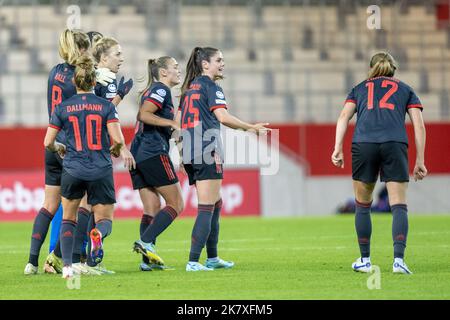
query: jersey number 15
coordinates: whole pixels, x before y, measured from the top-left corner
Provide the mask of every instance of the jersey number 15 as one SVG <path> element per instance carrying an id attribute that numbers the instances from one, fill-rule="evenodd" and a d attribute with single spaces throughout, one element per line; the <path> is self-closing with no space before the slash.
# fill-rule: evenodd
<path id="1" fill-rule="evenodd" d="M 386 108 L 387 109 L 394 110 L 395 106 L 394 104 L 386 102 L 398 89 L 398 85 L 396 82 L 388 80 L 383 80 L 381 86 L 382 88 L 386 88 L 389 86 L 391 87 L 379 102 L 379 108 L 382 109 Z M 367 81 L 366 86 L 368 89 L 368 95 L 367 108 L 369 109 L 373 109 L 374 105 L 374 82 L 368 82 Z"/>

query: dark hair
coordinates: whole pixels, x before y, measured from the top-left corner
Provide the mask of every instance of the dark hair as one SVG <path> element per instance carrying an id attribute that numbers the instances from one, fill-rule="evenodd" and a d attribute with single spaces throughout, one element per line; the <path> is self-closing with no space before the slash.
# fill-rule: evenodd
<path id="1" fill-rule="evenodd" d="M 96 42 L 100 40 L 100 39 L 104 37 L 102 33 L 95 31 L 90 31 L 86 33 L 88 35 L 91 45 L 91 47 L 94 47 Z"/>
<path id="2" fill-rule="evenodd" d="M 183 95 L 188 89 L 191 83 L 194 79 L 202 74 L 203 70 L 202 65 L 202 61 L 210 62 L 210 58 L 216 54 L 220 50 L 215 48 L 209 47 L 195 47 L 192 52 L 187 64 L 186 69 L 186 73 L 184 81 L 181 88 L 181 95 Z"/>
<path id="3" fill-rule="evenodd" d="M 88 91 L 92 90 L 96 80 L 95 69 L 95 63 L 93 58 L 90 54 L 85 53 L 78 58 L 75 63 L 74 81 L 77 88 L 81 89 L 84 91 Z"/>
<path id="4" fill-rule="evenodd" d="M 152 84 L 154 80 L 159 80 L 159 70 L 162 69 L 167 69 L 168 65 L 168 62 L 173 58 L 169 56 L 163 56 L 156 59 L 149 59 L 147 63 L 148 80 L 145 89 L 144 89 L 139 93 L 138 100 L 139 104 L 144 93 L 144 92 L 148 90 Z"/>

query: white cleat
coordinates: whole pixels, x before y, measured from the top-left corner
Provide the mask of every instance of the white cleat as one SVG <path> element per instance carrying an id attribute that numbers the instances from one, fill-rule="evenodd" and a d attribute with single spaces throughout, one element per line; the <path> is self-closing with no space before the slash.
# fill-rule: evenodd
<path id="1" fill-rule="evenodd" d="M 402 259 L 395 259 L 395 260 L 393 264 L 393 273 L 398 274 L 409 274 L 409 275 L 413 274 L 409 269 Z"/>
<path id="2" fill-rule="evenodd" d="M 33 275 L 38 273 L 38 267 L 31 264 L 32 263 L 27 263 L 26 267 L 25 265 L 24 274 L 27 275 Z"/>
<path id="3" fill-rule="evenodd" d="M 74 271 L 71 266 L 64 266 L 62 270 L 62 278 L 67 279 L 69 279 L 73 277 L 74 275 Z"/>
<path id="4" fill-rule="evenodd" d="M 73 263 L 72 265 L 73 273 L 76 274 L 81 275 L 85 275 L 89 273 L 89 271 L 86 266 L 85 264 L 81 263 Z"/>
<path id="5" fill-rule="evenodd" d="M 371 273 L 372 271 L 372 266 L 370 260 L 370 258 L 363 258 L 359 257 L 352 265 L 352 269 L 357 272 L 367 273 Z"/>
<path id="6" fill-rule="evenodd" d="M 212 271 L 215 269 L 209 268 L 207 267 L 198 262 L 188 262 L 186 266 L 186 271 L 190 271 L 188 272 L 195 271 Z"/>

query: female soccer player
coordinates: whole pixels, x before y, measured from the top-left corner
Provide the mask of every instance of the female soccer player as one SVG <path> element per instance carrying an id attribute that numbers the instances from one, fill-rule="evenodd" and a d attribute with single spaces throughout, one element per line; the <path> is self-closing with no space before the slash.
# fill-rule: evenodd
<path id="1" fill-rule="evenodd" d="M 82 199 L 78 213 L 78 222 L 75 237 L 73 255 L 74 268 L 87 272 L 85 269 L 83 264 L 81 264 L 82 258 L 87 259 L 90 266 L 92 267 L 96 266 L 98 270 L 89 269 L 90 273 L 94 273 L 98 274 L 105 273 L 112 273 L 101 266 L 97 266 L 89 259 L 89 255 L 85 258 L 86 252 L 84 242 L 87 237 L 86 236 L 87 230 L 91 230 L 94 226 L 94 218 L 91 212 L 91 208 L 87 203 L 87 198 L 86 196 Z M 59 238 L 53 252 L 48 255 L 44 267 L 44 271 L 50 273 L 62 273 L 62 256 Z M 102 65 L 102 66 L 96 68 L 96 79 L 98 82 L 100 87 L 111 87 L 115 88 L 116 84 L 115 79 L 115 73 L 111 72 L 107 67 Z M 95 44 L 104 37 L 101 33 L 94 31 L 87 32 L 90 44 L 90 51 L 93 51 Z M 98 95 L 105 98 L 105 92 L 99 90 Z M 72 83 L 73 92 L 76 92 Z M 118 103 L 119 99 L 115 101 Z"/>
<path id="2" fill-rule="evenodd" d="M 65 62 L 57 65 L 51 70 L 48 80 L 48 110 L 49 120 L 56 106 L 76 93 L 76 89 L 72 81 L 74 70 L 74 63 L 81 55 L 89 49 L 90 44 L 88 36 L 82 31 L 65 29 L 62 33 L 59 40 L 59 53 L 61 57 Z M 38 270 L 38 262 L 40 250 L 48 231 L 50 223 L 58 208 L 61 200 L 61 191 L 60 191 L 62 167 L 62 159 L 56 154 L 46 150 L 45 157 L 45 194 L 44 203 L 34 221 L 31 242 L 29 260 L 24 270 L 24 274 L 36 274 Z M 62 131 L 56 138 L 58 142 L 65 144 L 65 136 Z"/>
<path id="3" fill-rule="evenodd" d="M 121 47 L 118 41 L 110 37 L 98 37 L 94 36 L 93 43 L 92 53 L 97 63 L 97 68 L 110 70 L 112 73 L 117 74 L 124 60 Z M 115 78 L 112 83 L 105 85 L 98 83 L 95 88 L 95 92 L 97 96 L 105 98 L 112 102 L 116 107 L 123 100 L 125 95 L 129 93 L 133 85 L 133 80 L 124 81 L 124 76 L 120 80 L 118 86 Z"/>
<path id="4" fill-rule="evenodd" d="M 186 67 L 186 75 L 183 83 L 180 104 L 182 112 L 181 116 L 183 164 L 191 185 L 195 184 L 197 190 L 198 204 L 198 213 L 193 229 L 189 261 L 186 267 L 186 271 L 208 271 L 218 268 L 232 268 L 235 263 L 219 259 L 217 252 L 219 229 L 219 219 L 222 203 L 220 192 L 223 175 L 222 166 L 223 160 L 222 143 L 220 133 L 220 123 L 234 129 L 251 130 L 259 134 L 266 134 L 269 129 L 264 126 L 268 123 L 258 123 L 253 125 L 242 121 L 228 113 L 226 100 L 222 88 L 216 84 L 216 81 L 223 78 L 224 62 L 222 52 L 217 49 L 209 47 L 196 47 L 192 52 Z M 199 261 L 202 250 L 206 244 L 208 258 L 204 267 Z"/>
<path id="5" fill-rule="evenodd" d="M 356 205 L 355 224 L 361 255 L 352 265 L 353 270 L 361 272 L 371 272 L 372 268 L 370 257 L 370 241 L 372 230 L 370 212 L 373 191 L 380 171 L 381 181 L 386 182 L 391 210 L 393 215 L 392 234 L 394 246 L 394 254 L 393 273 L 412 274 L 403 260 L 408 231 L 408 224 L 406 194 L 409 178 L 407 149 L 408 143 L 405 125 L 405 116 L 408 112 L 414 128 L 416 148 L 416 162 L 413 172 L 415 180 L 421 180 L 428 174 L 424 162 L 424 155 L 426 134 L 422 114 L 422 104 L 413 89 L 401 81 L 393 77 L 397 68 L 395 60 L 389 53 L 379 52 L 373 56 L 370 62 L 370 69 L 368 78 L 353 88 L 348 96 L 343 109 L 337 122 L 335 145 L 331 158 L 333 164 L 338 167 L 344 168 L 343 141 L 349 121 L 357 112 L 357 120 L 352 143 L 352 174 Z"/>
<path id="6" fill-rule="evenodd" d="M 133 85 L 132 78 L 125 82 L 123 76 L 117 89 L 116 75 L 115 76 L 124 60 L 121 47 L 117 40 L 104 36 L 98 32 L 92 31 L 87 33 L 91 40 L 91 51 L 96 60 L 96 74 L 103 74 L 109 76 L 108 82 L 102 82 L 98 81 L 95 87 L 95 94 L 110 101 L 117 107 L 127 93 L 129 93 Z M 91 209 L 87 202 L 87 197 L 84 196 L 79 206 L 86 209 L 83 213 L 89 216 L 87 224 L 77 225 L 77 231 L 82 228 L 83 232 L 77 232 L 77 234 L 88 234 L 94 228 L 95 224 L 94 218 L 90 213 Z M 106 269 L 103 265 L 96 264 L 88 254 L 87 259 L 87 265 L 93 268 L 88 269 L 89 273 L 104 274 L 102 273 L 110 274 L 115 272 Z M 74 267 L 79 268 L 78 262 L 79 262 L 78 252 L 83 253 L 84 249 L 80 250 L 83 245 L 84 238 L 80 237 L 76 237 L 74 247 Z M 90 253 L 90 242 L 88 242 L 88 250 Z"/>
<path id="7" fill-rule="evenodd" d="M 76 67 L 74 73 L 74 82 L 78 93 L 60 104 L 52 115 L 45 139 L 44 144 L 47 150 L 64 154 L 61 188 L 63 211 L 63 220 L 60 233 L 61 248 L 63 261 L 63 278 L 69 278 L 73 276 L 72 263 L 73 236 L 77 222 L 77 210 L 82 198 L 87 191 L 88 202 L 92 207 L 95 217 L 96 228 L 91 231 L 90 235 L 92 244 L 91 255 L 94 261 L 98 263 L 103 259 L 102 241 L 112 232 L 113 205 L 115 200 L 111 155 L 121 156 L 128 170 L 135 168 L 134 158 L 125 146 L 124 138 L 121 131 L 117 112 L 115 106 L 92 93 L 95 83 L 95 74 L 94 61 L 89 55 L 82 55 L 76 62 Z M 66 136 L 66 147 L 55 142 L 58 131 L 63 131 Z M 112 138 L 112 147 L 109 136 Z"/>
<path id="8" fill-rule="evenodd" d="M 163 232 L 183 210 L 184 205 L 181 192 L 181 188 L 171 160 L 169 156 L 169 141 L 173 130 L 179 130 L 179 124 L 174 119 L 174 109 L 170 89 L 181 82 L 180 72 L 178 64 L 174 57 L 164 56 L 157 59 L 149 59 L 148 64 L 148 82 L 146 87 L 140 94 L 140 107 L 137 117 L 138 121 L 136 133 L 131 146 L 131 151 L 137 162 L 136 169 L 130 172 L 134 189 L 138 189 L 143 204 L 144 210 L 140 226 L 140 239 L 134 243 L 134 251 L 143 254 L 143 261 L 140 265 L 141 271 L 151 271 L 164 263 L 155 251 L 155 243 L 157 236 Z M 164 198 L 166 205 L 162 210 L 159 198 L 160 194 Z"/>

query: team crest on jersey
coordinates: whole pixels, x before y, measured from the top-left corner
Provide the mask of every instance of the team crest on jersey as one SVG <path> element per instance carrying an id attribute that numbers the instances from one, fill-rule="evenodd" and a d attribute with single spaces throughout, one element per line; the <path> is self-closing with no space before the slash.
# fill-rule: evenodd
<path id="1" fill-rule="evenodd" d="M 116 92 L 117 90 L 116 85 L 113 83 L 112 83 L 108 85 L 108 90 L 111 92 Z"/>
<path id="2" fill-rule="evenodd" d="M 221 99 L 225 98 L 224 97 L 224 94 L 220 91 L 216 91 L 216 96 Z"/>
<path id="3" fill-rule="evenodd" d="M 156 91 L 160 96 L 165 97 L 166 95 L 166 90 L 162 89 L 160 89 Z"/>

